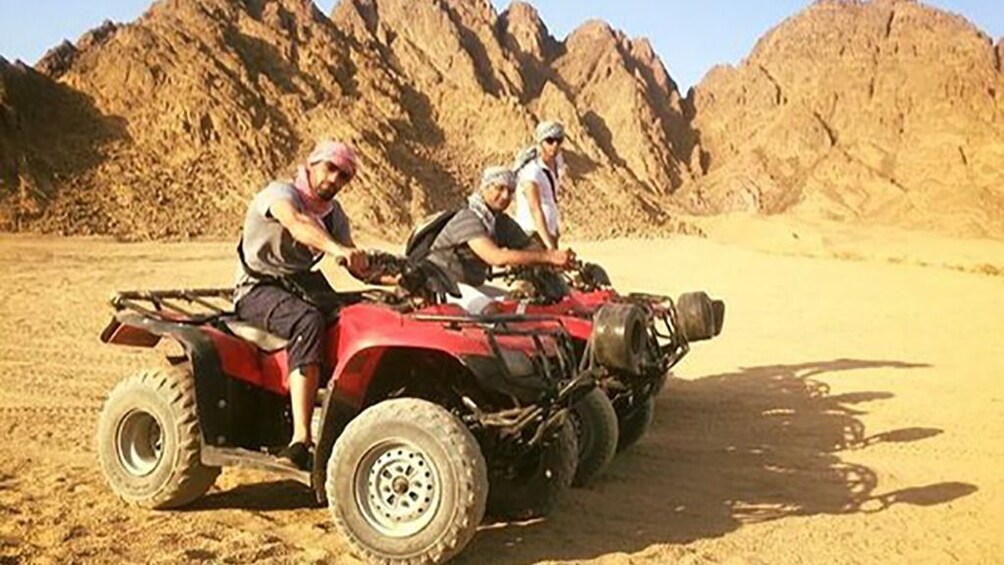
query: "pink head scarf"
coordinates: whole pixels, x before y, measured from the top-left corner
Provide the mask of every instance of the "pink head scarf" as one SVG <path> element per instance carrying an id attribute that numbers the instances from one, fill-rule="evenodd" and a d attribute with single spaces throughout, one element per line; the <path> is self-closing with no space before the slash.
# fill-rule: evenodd
<path id="1" fill-rule="evenodd" d="M 355 176 L 357 169 L 357 157 L 354 149 L 343 143 L 331 139 L 327 139 L 318 143 L 316 147 L 308 157 L 307 164 L 312 165 L 323 162 L 330 162 L 340 169 L 351 176 Z"/>
<path id="2" fill-rule="evenodd" d="M 324 217 L 333 210 L 332 203 L 317 196 L 314 190 L 308 174 L 307 167 L 320 163 L 329 162 L 342 171 L 354 176 L 357 170 L 358 163 L 355 151 L 348 145 L 331 139 L 327 139 L 318 143 L 307 159 L 306 165 L 300 166 L 297 171 L 297 176 L 294 183 L 306 207 L 306 211 L 318 218 Z"/>

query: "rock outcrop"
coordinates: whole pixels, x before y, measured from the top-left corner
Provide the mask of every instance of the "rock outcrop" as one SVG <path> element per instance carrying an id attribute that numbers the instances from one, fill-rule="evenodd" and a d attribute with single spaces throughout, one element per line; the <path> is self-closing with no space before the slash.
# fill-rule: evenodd
<path id="1" fill-rule="evenodd" d="M 618 72 L 629 80 L 617 88 L 644 117 L 632 121 L 624 111 L 611 121 L 603 105 L 581 112 L 576 95 L 589 99 L 585 76 L 570 86 L 550 67 L 558 52 L 565 67 L 571 59 L 528 5 L 516 4 L 500 17 L 488 2 L 364 0 L 343 0 L 329 19 L 308 0 L 161 0 L 136 21 L 122 26 L 107 22 L 73 44 L 65 43 L 47 53 L 30 74 L 49 89 L 80 100 L 63 107 L 49 124 L 59 132 L 63 120 L 95 122 L 94 137 L 80 144 L 95 149 L 85 158 L 65 163 L 73 177 L 30 172 L 46 186 L 27 213 L 8 213 L 2 227 L 64 233 L 107 233 L 139 238 L 235 235 L 248 196 L 274 176 L 286 176 L 319 136 L 335 136 L 357 145 L 363 157 L 362 173 L 341 198 L 360 228 L 390 236 L 403 236 L 417 216 L 461 202 L 485 164 L 509 163 L 542 118 L 563 119 L 569 127 L 569 176 L 566 201 L 571 230 L 587 235 L 671 231 L 679 228 L 655 199 L 675 186 L 661 164 L 675 164 L 669 146 L 627 152 L 622 144 L 645 142 L 643 133 L 621 134 L 664 111 L 647 106 L 660 102 L 650 93 L 676 91 L 651 48 L 638 51 L 645 60 Z M 6 134 L 5 141 L 17 150 L 5 151 L 0 199 L 4 210 L 21 210 L 19 170 L 46 170 L 39 146 L 44 137 L 59 145 L 58 135 L 30 127 L 39 144 Z M 30 113 L 33 101 L 25 99 L 4 106 L 11 115 Z M 633 43 L 617 34 L 625 53 L 609 64 L 626 65 Z M 659 126 L 653 140 L 664 139 L 666 128 Z M 68 221 L 68 210 L 75 210 L 80 220 Z M 628 163 L 616 152 L 633 155 Z M 597 131 L 596 123 L 614 124 Z"/>
<path id="2" fill-rule="evenodd" d="M 992 41 L 964 19 L 909 1 L 820 1 L 767 33 L 740 67 L 717 67 L 699 84 L 694 95 L 695 123 L 709 173 L 684 191 L 691 206 L 713 212 L 741 210 L 769 213 L 790 213 L 935 230 L 960 235 L 1004 235 L 1004 85 Z"/>
<path id="3" fill-rule="evenodd" d="M 739 66 L 714 68 L 685 99 L 647 39 L 631 39 L 601 21 L 587 22 L 560 41 L 552 36 L 532 5 L 516 2 L 499 14 L 488 0 L 342 0 L 328 17 L 309 0 L 160 0 L 134 23 L 101 25 L 75 42 L 58 45 L 33 68 L 0 60 L 0 229 L 112 234 L 132 238 L 235 236 L 248 197 L 269 179 L 288 175 L 318 137 L 335 136 L 357 145 L 363 158 L 360 176 L 340 198 L 359 229 L 400 238 L 419 216 L 461 203 L 485 165 L 511 162 L 540 119 L 561 119 L 567 129 L 563 206 L 569 235 L 592 237 L 631 233 L 652 235 L 691 229 L 678 219 L 681 211 L 708 214 L 741 210 L 762 214 L 788 214 L 919 228 L 960 235 L 1004 237 L 1004 48 L 960 17 L 905 0 L 821 0 L 768 32 Z"/>

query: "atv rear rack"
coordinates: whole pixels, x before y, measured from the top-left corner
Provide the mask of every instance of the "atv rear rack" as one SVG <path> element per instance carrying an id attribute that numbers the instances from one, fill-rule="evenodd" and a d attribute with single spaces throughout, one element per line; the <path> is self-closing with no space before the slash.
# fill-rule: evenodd
<path id="1" fill-rule="evenodd" d="M 117 311 L 130 310 L 154 319 L 186 324 L 202 324 L 220 317 L 234 314 L 232 299 L 233 288 L 206 288 L 204 289 L 158 290 L 139 290 L 118 292 L 111 297 L 110 303 Z"/>
<path id="2" fill-rule="evenodd" d="M 234 304 L 232 300 L 234 288 L 205 288 L 199 289 L 164 290 L 140 290 L 124 291 L 114 294 L 110 300 L 111 305 L 118 311 L 129 310 L 157 320 L 185 324 L 199 325 L 217 320 L 218 318 L 235 315 Z M 381 289 L 368 289 L 359 291 L 333 293 L 335 303 L 341 307 L 364 301 L 370 301 L 393 307 L 393 294 Z"/>

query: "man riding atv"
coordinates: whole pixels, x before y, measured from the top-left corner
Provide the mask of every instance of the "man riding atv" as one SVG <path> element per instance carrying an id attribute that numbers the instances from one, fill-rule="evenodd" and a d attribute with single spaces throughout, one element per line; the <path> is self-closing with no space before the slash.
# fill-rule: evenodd
<path id="1" fill-rule="evenodd" d="M 406 252 L 410 259 L 426 259 L 442 268 L 450 278 L 458 284 L 461 296 L 455 301 L 471 313 L 480 313 L 493 299 L 502 295 L 502 290 L 484 284 L 491 266 L 552 265 L 560 268 L 572 264 L 575 259 L 574 251 L 554 249 L 547 250 L 527 249 L 531 241 L 519 226 L 505 212 L 511 201 L 516 182 L 515 174 L 506 167 L 488 167 L 483 173 L 479 188 L 468 198 L 467 205 L 445 217 L 445 225 L 440 226 L 428 249 L 416 250 L 414 240 Z"/>
<path id="2" fill-rule="evenodd" d="M 515 200 L 515 220 L 526 233 L 547 249 L 558 249 L 561 231 L 561 217 L 558 203 L 564 163 L 561 147 L 565 139 L 564 126 L 558 121 L 542 121 L 535 129 L 534 136 L 535 144 L 524 149 L 517 155 L 513 168 L 518 177 L 518 183 Z"/>
<path id="3" fill-rule="evenodd" d="M 417 228 L 406 245 L 406 256 L 413 262 L 426 260 L 440 267 L 461 291 L 459 299 L 446 296 L 446 301 L 460 304 L 471 314 L 498 311 L 499 301 L 505 300 L 508 291 L 485 283 L 492 267 L 545 266 L 560 269 L 575 265 L 575 254 L 572 250 L 544 249 L 521 229 L 505 212 L 511 201 L 516 179 L 512 171 L 503 167 L 489 167 L 484 171 L 479 188 L 469 198 L 466 206 L 454 211 L 443 212 Z M 618 442 L 615 410 L 601 390 L 596 390 L 572 408 L 571 416 L 579 437 L 579 463 L 575 479 L 576 485 L 583 485 L 599 475 L 612 459 Z"/>
<path id="4" fill-rule="evenodd" d="M 279 455 L 303 470 L 309 466 L 312 441 L 310 425 L 323 357 L 324 317 L 311 293 L 318 289 L 330 290 L 323 276 L 311 269 L 325 253 L 342 260 L 356 277 L 363 277 L 367 268 L 367 255 L 354 245 L 348 218 L 335 197 L 356 174 L 357 160 L 354 149 L 330 139 L 319 143 L 298 170 L 294 182 L 273 182 L 254 196 L 247 210 L 238 251 L 239 260 L 234 294 L 237 316 L 289 341 L 288 360 L 289 379 L 293 418 L 293 435 L 289 446 Z"/>
<path id="5" fill-rule="evenodd" d="M 563 259 L 558 249 L 544 249 L 540 241 L 540 229 L 519 228 L 504 212 L 510 201 L 509 172 L 498 167 L 486 172 L 481 186 L 463 209 L 441 213 L 417 227 L 407 242 L 405 253 L 412 262 L 426 258 L 440 266 L 462 289 L 462 303 L 469 311 L 558 316 L 575 342 L 579 360 L 585 366 L 598 366 L 604 370 L 599 389 L 583 401 L 572 414 L 579 433 L 580 460 L 575 482 L 581 485 L 599 474 L 619 449 L 623 449 L 640 439 L 652 421 L 655 396 L 663 386 L 670 368 L 689 351 L 689 343 L 714 337 L 721 331 L 724 303 L 701 293 L 685 293 L 676 303 L 667 297 L 635 294 L 621 296 L 613 290 L 605 271 L 597 265 L 577 261 L 571 249 Z M 536 131 L 543 157 L 551 157 L 537 164 L 537 168 L 553 165 L 563 136 L 559 123 L 545 122 Z M 486 279 L 506 278 L 509 288 L 485 284 Z M 546 240 L 556 241 L 556 230 Z M 502 267 L 502 272 L 493 272 L 491 267 Z"/>

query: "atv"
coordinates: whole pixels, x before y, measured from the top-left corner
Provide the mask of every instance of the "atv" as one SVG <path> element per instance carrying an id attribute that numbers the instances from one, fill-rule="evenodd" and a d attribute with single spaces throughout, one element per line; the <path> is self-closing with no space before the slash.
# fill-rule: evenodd
<path id="1" fill-rule="evenodd" d="M 512 268 L 493 273 L 492 278 L 505 280 L 512 290 L 509 299 L 498 303 L 493 311 L 558 316 L 573 338 L 577 354 L 582 363 L 602 370 L 598 385 L 606 394 L 616 414 L 617 428 L 616 451 L 623 450 L 639 440 L 650 425 L 654 414 L 654 399 L 665 383 L 669 370 L 689 352 L 690 343 L 710 339 L 720 334 L 724 319 L 724 301 L 711 299 L 705 292 L 684 293 L 676 301 L 667 296 L 639 293 L 621 294 L 614 290 L 607 274 L 598 264 L 578 263 L 572 268 L 561 271 L 541 266 Z M 580 475 L 598 466 L 598 462 L 609 456 L 593 444 L 605 444 L 605 438 L 580 438 Z"/>
<path id="2" fill-rule="evenodd" d="M 379 562 L 440 563 L 458 554 L 470 542 L 485 514 L 508 520 L 544 516 L 573 479 L 577 462 L 576 437 L 567 413 L 595 389 L 595 372 L 578 368 L 572 341 L 559 320 L 546 316 L 506 315 L 469 316 L 457 308 L 432 302 L 413 291 L 372 289 L 335 294 L 327 319 L 325 376 L 315 410 L 316 444 L 312 470 L 298 470 L 272 454 L 292 437 L 285 341 L 234 317 L 230 288 L 207 289 L 118 292 L 111 300 L 115 315 L 100 336 L 104 343 L 152 348 L 164 339 L 181 347 L 162 368 L 144 370 L 121 381 L 111 392 L 101 412 L 97 433 L 99 463 L 113 491 L 128 504 L 162 510 L 188 505 L 207 492 L 224 466 L 264 469 L 309 486 L 320 504 L 326 504 L 338 528 L 358 554 Z M 427 272 L 415 271 L 402 279 L 430 279 Z"/>
<path id="3" fill-rule="evenodd" d="M 606 392 L 600 388 L 596 388 L 570 407 L 569 415 L 577 440 L 579 458 L 572 486 L 584 486 L 600 475 L 616 454 L 618 443 L 618 416 Z M 370 252 L 371 277 L 377 280 L 387 277 L 400 277 L 400 286 L 407 288 L 420 295 L 426 304 L 437 304 L 459 313 L 465 311 L 447 301 L 447 295 L 459 296 L 457 285 L 429 261 L 381 252 Z M 594 359 L 581 356 L 581 349 L 573 347 L 579 364 L 579 370 L 599 376 L 606 375 L 605 371 Z M 559 316 L 563 325 L 572 324 L 572 337 L 583 328 L 588 333 L 592 327 L 578 319 Z M 408 247 L 414 254 L 415 236 L 409 239 Z M 438 223 L 445 226 L 443 218 L 438 218 Z M 432 244 L 426 237 L 425 244 Z M 441 214 L 448 218 L 450 214 Z"/>

